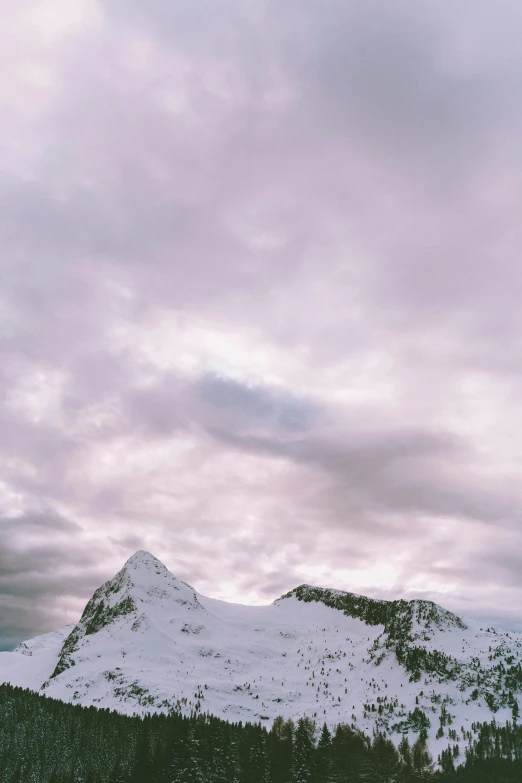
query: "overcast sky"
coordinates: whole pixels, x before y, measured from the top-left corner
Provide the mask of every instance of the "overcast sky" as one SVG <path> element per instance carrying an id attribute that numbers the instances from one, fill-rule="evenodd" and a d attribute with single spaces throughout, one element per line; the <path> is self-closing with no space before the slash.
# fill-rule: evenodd
<path id="1" fill-rule="evenodd" d="M 429 597 L 450 609 L 522 629 L 522 257 L 522 9 L 506 0 L 160 0 L 19 0 L 4 9 L 1 39 L 0 210 L 0 646 L 9 649 L 20 640 L 77 619 L 93 590 L 139 548 L 146 548 L 203 594 L 248 603 L 267 603 L 303 581 L 383 597 Z"/>

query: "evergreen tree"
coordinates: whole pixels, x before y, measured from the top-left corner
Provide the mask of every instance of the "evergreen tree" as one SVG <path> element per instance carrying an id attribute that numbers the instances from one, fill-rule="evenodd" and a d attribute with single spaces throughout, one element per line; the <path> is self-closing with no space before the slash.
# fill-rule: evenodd
<path id="1" fill-rule="evenodd" d="M 397 751 L 387 736 L 377 735 L 371 741 L 360 732 L 347 725 L 337 725 L 333 737 L 324 725 L 315 751 L 313 725 L 308 719 L 301 719 L 295 729 L 292 721 L 275 720 L 269 735 L 261 724 L 228 724 L 216 718 L 199 716 L 184 718 L 177 714 L 131 717 L 104 710 L 75 706 L 7 685 L 0 685 L 0 782 L 5 783 L 172 783 L 289 783 L 303 780 L 310 783 L 412 783 L 428 779 L 442 783 L 520 783 L 522 779 L 522 728 L 516 723 L 473 723 L 467 735 L 466 759 L 460 762 L 456 735 L 451 738 L 455 743 L 440 754 L 441 771 L 436 773 L 426 746 L 427 733 L 423 730 L 411 749 L 405 736 Z"/>
<path id="2" fill-rule="evenodd" d="M 372 754 L 374 762 L 376 775 L 381 783 L 395 783 L 399 778 L 402 770 L 402 766 L 399 754 L 393 743 L 380 733 L 375 736 L 372 746 Z"/>
<path id="3" fill-rule="evenodd" d="M 10 783 L 22 783 L 23 778 L 22 769 L 21 763 L 18 763 L 15 769 L 13 774 L 10 779 Z"/>
<path id="4" fill-rule="evenodd" d="M 450 747 L 442 751 L 439 758 L 441 768 L 444 773 L 449 774 L 454 773 L 455 768 L 453 758 L 453 753 Z"/>
<path id="5" fill-rule="evenodd" d="M 186 736 L 185 751 L 183 757 L 179 758 L 176 771 L 171 783 L 208 783 L 208 780 L 204 773 L 199 740 L 196 736 L 195 729 L 190 727 Z"/>
<path id="6" fill-rule="evenodd" d="M 427 736 L 423 730 L 412 748 L 412 756 L 413 766 L 417 775 L 422 778 L 426 778 L 430 776 L 433 770 L 433 761 L 426 744 Z"/>
<path id="7" fill-rule="evenodd" d="M 129 783 L 143 783 L 143 781 L 152 779 L 152 762 L 149 751 L 149 738 L 146 725 L 144 725 L 140 734 L 137 745 L 135 759 L 132 772 L 129 779 Z"/>
<path id="8" fill-rule="evenodd" d="M 350 783 L 357 780 L 360 775 L 367 774 L 366 764 L 367 748 L 363 735 L 359 732 L 354 730 L 350 726 L 339 724 L 332 739 L 333 768 L 332 779 L 338 783 Z"/>
<path id="9" fill-rule="evenodd" d="M 309 718 L 305 717 L 298 720 L 295 736 L 292 777 L 292 783 L 308 783 L 312 780 L 314 773 L 315 728 L 315 725 Z"/>
<path id="10" fill-rule="evenodd" d="M 400 743 L 398 748 L 404 770 L 408 773 L 413 769 L 413 762 L 411 748 L 408 739 L 406 735 L 404 735 Z"/>
<path id="11" fill-rule="evenodd" d="M 228 739 L 226 757 L 226 779 L 227 783 L 242 783 L 243 778 L 240 761 L 239 750 L 239 743 L 234 731 L 230 730 L 228 735 Z"/>
<path id="12" fill-rule="evenodd" d="M 329 783 L 331 777 L 332 767 L 332 740 L 331 733 L 328 728 L 326 723 L 324 723 L 317 746 L 315 766 L 316 772 L 315 776 L 317 783 Z"/>
<path id="13" fill-rule="evenodd" d="M 283 717 L 278 716 L 274 721 L 268 738 L 271 764 L 271 779 L 273 783 L 288 783 L 292 777 L 293 755 L 293 748 L 295 728 L 294 722 L 290 720 L 285 721 Z"/>
<path id="14" fill-rule="evenodd" d="M 230 783 L 229 772 L 227 768 L 227 751 L 229 747 L 225 733 L 224 725 L 216 723 L 212 732 L 211 739 L 210 762 L 207 767 L 210 771 L 209 776 L 209 783 Z"/>
<path id="15" fill-rule="evenodd" d="M 256 734 L 251 750 L 249 764 L 249 770 L 248 783 L 270 783 L 270 768 L 269 759 L 267 751 L 267 745 L 264 732 L 259 729 Z"/>

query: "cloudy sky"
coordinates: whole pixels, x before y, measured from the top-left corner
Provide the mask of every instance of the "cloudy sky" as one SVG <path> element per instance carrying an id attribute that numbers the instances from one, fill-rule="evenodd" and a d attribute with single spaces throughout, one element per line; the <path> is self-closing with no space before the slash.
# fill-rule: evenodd
<path id="1" fill-rule="evenodd" d="M 1 36 L 0 215 L 0 648 L 76 619 L 94 588 L 113 575 L 136 549 L 146 548 L 206 596 L 265 604 L 303 581 L 383 597 L 429 597 L 449 608 L 522 629 L 522 307 L 522 61 L 520 4 L 506 0 L 353 0 L 19 0 L 6 6 Z"/>

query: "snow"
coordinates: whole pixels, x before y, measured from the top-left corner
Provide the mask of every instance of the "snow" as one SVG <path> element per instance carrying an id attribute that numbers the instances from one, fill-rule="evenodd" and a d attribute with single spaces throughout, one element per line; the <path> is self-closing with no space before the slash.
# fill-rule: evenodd
<path id="1" fill-rule="evenodd" d="M 12 652 L 0 652 L 0 681 L 9 682 L 13 685 L 38 690 L 42 684 L 52 673 L 64 641 L 75 626 L 67 625 L 57 631 L 38 636 L 21 644 Z"/>
<path id="2" fill-rule="evenodd" d="M 512 711 L 506 706 L 493 715 L 483 699 L 469 700 L 476 684 L 465 685 L 463 677 L 447 681 L 425 673 L 417 683 L 399 663 L 394 651 L 385 647 L 384 626 L 372 626 L 316 601 L 304 602 L 292 593 L 268 606 L 242 606 L 203 596 L 174 576 L 151 554 L 141 551 L 132 556 L 117 575 L 95 592 L 79 623 L 22 643 L 13 653 L 0 653 L 0 680 L 27 687 L 66 701 L 109 708 L 130 714 L 175 709 L 185 713 L 208 712 L 231 721 L 263 721 L 268 725 L 278 715 L 295 719 L 305 715 L 332 726 L 339 722 L 353 724 L 371 734 L 375 728 L 384 729 L 399 743 L 402 733 L 392 730 L 418 705 L 430 718 L 429 745 L 435 757 L 448 745 L 448 728 L 456 729 L 462 751 L 465 744 L 460 727 L 470 730 L 473 721 L 510 720 Z M 522 661 L 522 635 L 493 629 L 484 630 L 472 620 L 457 626 L 458 619 L 438 606 L 431 625 L 422 619 L 422 601 L 415 604 L 413 634 L 427 650 L 438 650 L 460 661 L 464 675 L 474 672 L 472 659 L 478 659 L 481 671 L 488 672 L 501 658 L 489 661 L 490 651 L 503 645 L 502 656 Z M 442 703 L 454 718 L 441 739 L 435 739 Z M 395 713 L 379 716 L 378 707 L 398 699 Z M 375 712 L 365 710 L 364 704 L 375 704 Z"/>

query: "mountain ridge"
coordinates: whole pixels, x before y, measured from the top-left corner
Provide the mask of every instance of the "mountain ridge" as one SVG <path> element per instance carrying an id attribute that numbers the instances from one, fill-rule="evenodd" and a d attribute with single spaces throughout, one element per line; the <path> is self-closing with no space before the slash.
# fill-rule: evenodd
<path id="1" fill-rule="evenodd" d="M 426 619 L 426 626 L 430 620 L 434 622 L 441 628 L 442 619 L 463 629 L 467 627 L 461 618 L 432 601 L 424 599 L 397 599 L 389 600 L 372 598 L 346 591 L 303 584 L 280 597 L 278 601 L 295 595 L 299 600 L 307 602 L 318 601 L 344 612 L 347 616 L 358 617 L 371 625 L 383 624 L 387 627 L 391 626 L 398 615 L 409 616 L 411 624 L 414 619 L 414 610 L 417 609 L 417 620 Z"/>
<path id="2" fill-rule="evenodd" d="M 270 721 L 278 715 L 295 719 L 303 715 L 332 724 L 344 722 L 366 731 L 382 731 L 398 742 L 405 733 L 413 741 L 418 731 L 426 731 L 434 753 L 446 747 L 448 739 L 460 746 L 476 721 L 513 719 L 518 713 L 522 681 L 522 635 L 481 627 L 476 621 L 467 622 L 437 604 L 423 599 L 384 601 L 334 589 L 300 585 L 267 606 L 244 606 L 207 598 L 176 577 L 154 556 L 142 550 L 131 556 L 117 574 L 94 591 L 77 623 L 23 643 L 12 653 L 0 653 L 0 680 L 31 688 L 64 701 L 106 707 L 126 713 L 172 710 L 190 715 L 208 712 L 233 721 Z"/>

